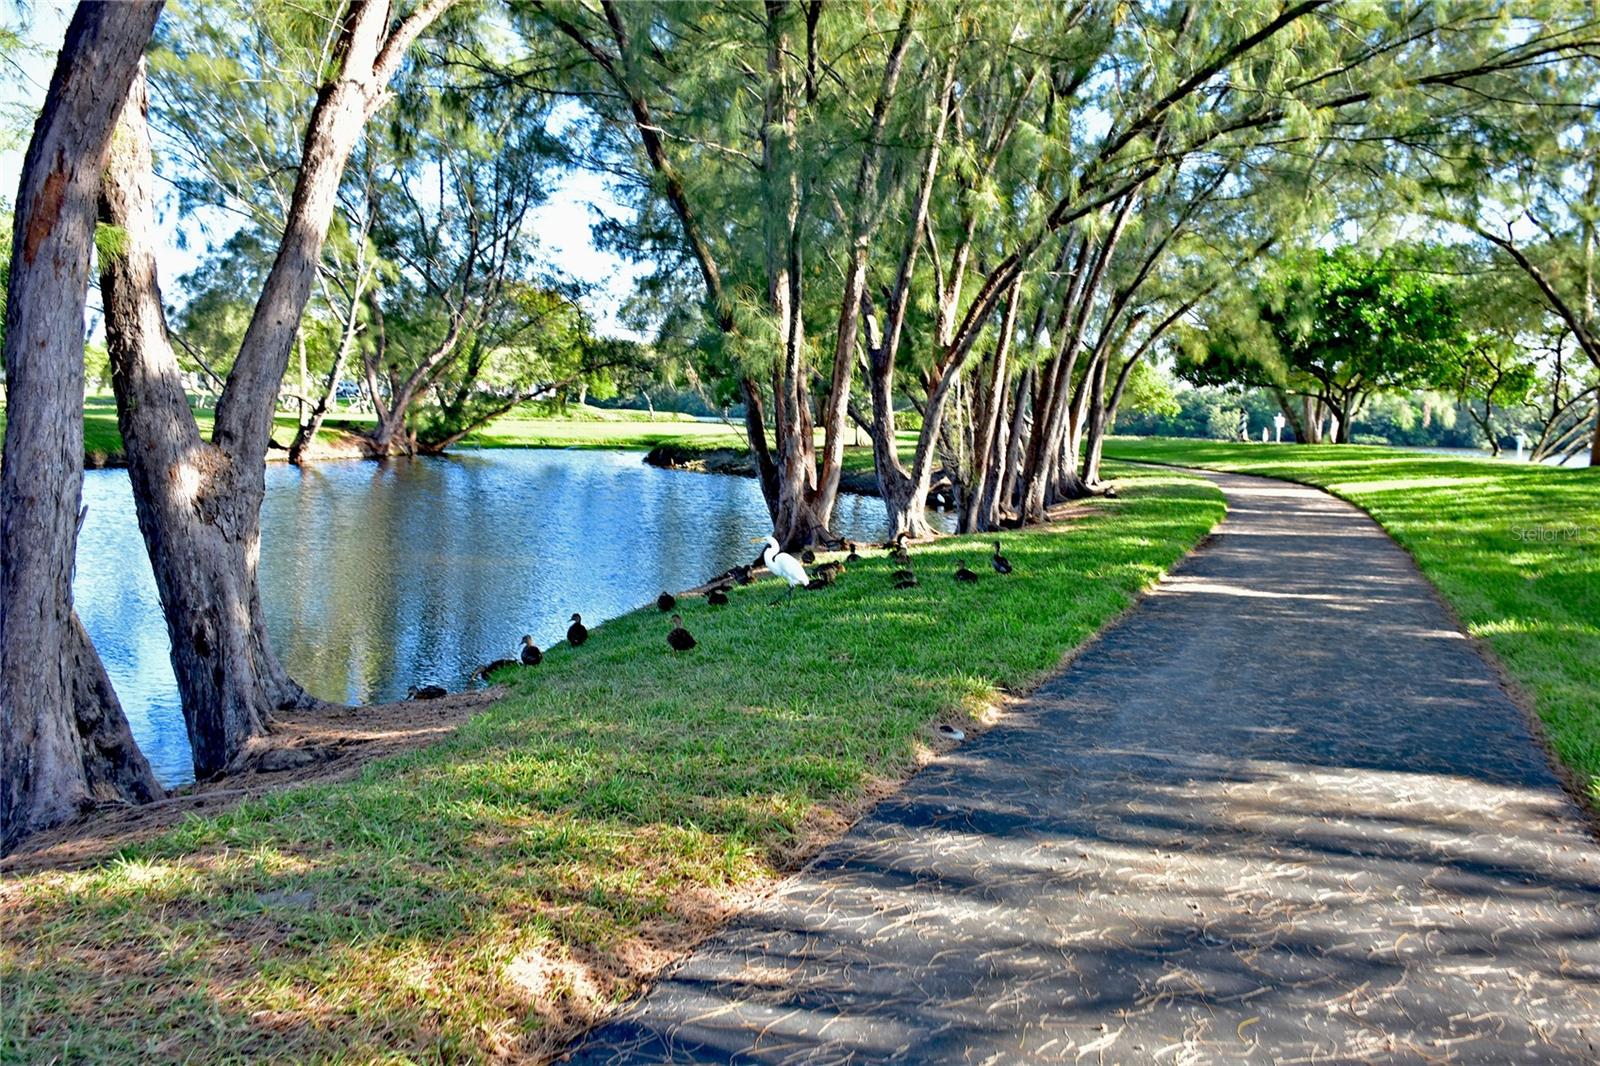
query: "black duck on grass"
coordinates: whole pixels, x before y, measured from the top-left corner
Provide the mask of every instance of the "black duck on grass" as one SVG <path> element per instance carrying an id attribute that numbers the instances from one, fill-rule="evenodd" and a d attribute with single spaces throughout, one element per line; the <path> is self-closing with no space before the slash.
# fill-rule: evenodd
<path id="1" fill-rule="evenodd" d="M 891 575 L 891 579 L 896 582 L 908 580 L 909 579 L 914 581 L 915 576 L 912 570 L 908 568 L 902 568 L 894 571 Z"/>
<path id="2" fill-rule="evenodd" d="M 1001 553 L 1001 543 L 997 540 L 994 544 L 994 552 L 991 560 L 992 566 L 996 573 L 1003 575 L 1011 574 L 1013 569 L 1009 559 Z"/>
<path id="3" fill-rule="evenodd" d="M 750 565 L 737 565 L 730 569 L 728 576 L 736 583 L 740 585 L 748 585 L 752 583 L 753 579 L 753 567 Z"/>
<path id="4" fill-rule="evenodd" d="M 729 601 L 728 590 L 726 586 L 718 586 L 709 590 L 706 597 L 707 603 L 712 606 L 723 606 L 727 605 Z"/>
<path id="5" fill-rule="evenodd" d="M 475 677 L 487 680 L 491 674 L 501 669 L 518 665 L 515 660 L 507 659 L 499 659 L 480 667 L 473 673 Z"/>
<path id="6" fill-rule="evenodd" d="M 800 555 L 800 559 L 803 564 L 809 565 L 815 563 L 815 553 L 809 546 L 801 551 Z"/>
<path id="7" fill-rule="evenodd" d="M 524 635 L 522 639 L 522 645 L 520 653 L 520 662 L 526 666 L 537 666 L 542 660 L 542 652 L 533 642 L 531 635 Z"/>
<path id="8" fill-rule="evenodd" d="M 861 558 L 858 552 L 858 545 L 852 541 L 845 541 L 845 547 L 848 553 L 846 557 L 846 562 L 857 562 Z"/>
<path id="9" fill-rule="evenodd" d="M 968 583 L 975 582 L 979 579 L 976 572 L 970 570 L 967 566 L 964 559 L 958 561 L 958 567 L 954 574 L 955 580 Z"/>
<path id="10" fill-rule="evenodd" d="M 571 624 L 567 631 L 567 642 L 574 647 L 580 646 L 588 639 L 589 633 L 588 628 L 583 624 L 579 613 L 573 613 L 571 617 Z"/>
<path id="11" fill-rule="evenodd" d="M 688 651 L 696 647 L 697 643 L 694 637 L 683 627 L 681 616 L 674 614 L 671 619 L 673 627 L 668 633 L 667 642 L 673 651 L 678 652 Z"/>
<path id="12" fill-rule="evenodd" d="M 893 588 L 900 590 L 915 588 L 919 584 L 915 576 L 908 571 L 901 571 L 907 576 L 897 579 L 894 583 Z"/>
<path id="13" fill-rule="evenodd" d="M 669 592 L 663 591 L 658 597 L 656 602 L 659 610 L 665 613 L 671 611 L 676 607 L 677 603 L 676 597 Z"/>
<path id="14" fill-rule="evenodd" d="M 419 687 L 414 685 L 408 689 L 407 698 L 411 700 L 429 700 L 441 698 L 449 694 L 447 690 L 440 686 L 430 684 Z"/>

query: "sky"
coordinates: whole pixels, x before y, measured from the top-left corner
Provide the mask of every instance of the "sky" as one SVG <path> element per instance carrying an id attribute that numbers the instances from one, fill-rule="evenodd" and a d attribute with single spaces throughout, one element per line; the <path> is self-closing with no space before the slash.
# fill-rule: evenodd
<path id="1" fill-rule="evenodd" d="M 554 184 L 548 201 L 533 212 L 529 230 L 536 235 L 548 260 L 587 287 L 586 306 L 602 335 L 638 339 L 637 335 L 622 325 L 617 315 L 637 276 L 647 268 L 624 261 L 594 245 L 591 229 L 596 210 L 614 217 L 625 210 L 610 193 L 604 177 L 588 171 L 568 171 Z M 38 53 L 23 57 L 17 68 L 0 69 L 0 109 L 25 108 L 30 115 L 41 105 L 73 5 L 55 0 L 37 0 L 28 7 L 21 31 Z M 169 302 L 183 297 L 177 279 L 197 268 L 210 249 L 228 240 L 238 223 L 220 211 L 197 218 L 179 219 L 172 201 L 162 213 L 165 224 L 158 238 L 157 260 L 164 294 Z M 14 201 L 26 144 L 25 138 L 18 144 L 0 147 L 0 179 L 6 199 Z"/>

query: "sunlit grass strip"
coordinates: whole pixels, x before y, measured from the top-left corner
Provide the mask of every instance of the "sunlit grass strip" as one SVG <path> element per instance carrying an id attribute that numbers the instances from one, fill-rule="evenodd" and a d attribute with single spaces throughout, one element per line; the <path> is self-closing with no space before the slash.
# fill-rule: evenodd
<path id="1" fill-rule="evenodd" d="M 879 786 L 916 768 L 933 721 L 962 719 L 1035 682 L 1146 587 L 1222 517 L 1221 495 L 1204 481 L 1123 469 L 1125 492 L 1063 529 L 1004 537 L 1017 574 L 1003 579 L 989 572 L 987 544 L 951 539 L 913 553 L 921 588 L 891 591 L 892 562 L 874 550 L 833 588 L 769 608 L 775 582 L 739 589 L 726 609 L 687 598 L 679 608 L 701 646 L 685 656 L 667 650 L 667 622 L 653 606 L 604 624 L 582 649 L 552 648 L 542 666 L 509 679 L 515 693 L 436 746 L 375 765 L 354 782 L 290 790 L 219 815 L 193 819 L 151 843 L 85 872 L 16 878 L 4 887 L 1 1057 L 6 1061 L 473 1061 L 546 1052 L 637 985 L 641 975 L 722 913 L 736 895 L 790 865 Z M 962 556 L 984 576 L 970 587 L 950 576 Z"/>
<path id="2" fill-rule="evenodd" d="M 1361 506 L 1409 551 L 1473 635 L 1487 642 L 1516 683 L 1531 696 L 1555 752 L 1581 779 L 1595 803 L 1600 805 L 1600 471 L 1563 469 L 1354 446 L 1279 446 L 1150 439 L 1116 439 L 1107 444 L 1107 455 L 1275 476 L 1322 487 Z"/>

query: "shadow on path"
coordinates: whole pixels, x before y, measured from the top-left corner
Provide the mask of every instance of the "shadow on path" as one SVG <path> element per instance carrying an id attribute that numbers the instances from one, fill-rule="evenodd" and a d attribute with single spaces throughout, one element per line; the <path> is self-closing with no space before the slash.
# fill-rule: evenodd
<path id="1" fill-rule="evenodd" d="M 933 764 L 813 863 L 665 977 L 643 1001 L 576 1049 L 572 1062 L 1355 1062 L 1594 1063 L 1600 1060 L 1600 851 L 1493 672 L 1450 619 L 1408 557 L 1356 508 L 1310 488 L 1233 475 L 1209 475 L 1227 493 L 1230 514 L 1213 540 L 1178 566 L 1142 605 L 998 727 Z"/>

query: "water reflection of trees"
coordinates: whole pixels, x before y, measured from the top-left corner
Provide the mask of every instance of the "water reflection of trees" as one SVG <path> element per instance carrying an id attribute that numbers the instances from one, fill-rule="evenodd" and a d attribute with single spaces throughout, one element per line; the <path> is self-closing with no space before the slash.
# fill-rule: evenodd
<path id="1" fill-rule="evenodd" d="M 464 684 L 476 665 L 514 653 L 521 633 L 531 633 L 543 648 L 563 639 L 568 615 L 579 610 L 594 624 L 650 600 L 662 589 L 683 589 L 756 554 L 749 538 L 767 533 L 768 519 L 754 480 L 647 468 L 634 453 L 520 450 L 379 463 L 355 461 L 269 469 L 263 516 L 262 586 L 269 629 L 289 671 L 317 696 L 347 703 L 399 698 L 412 683 Z M 77 605 L 126 706 L 136 737 L 165 780 L 188 780 L 188 747 L 170 667 L 168 640 L 123 471 L 90 472 L 84 495 L 91 509 L 80 546 Z M 840 500 L 837 529 L 861 541 L 881 537 L 883 511 L 877 500 L 845 496 Z"/>

